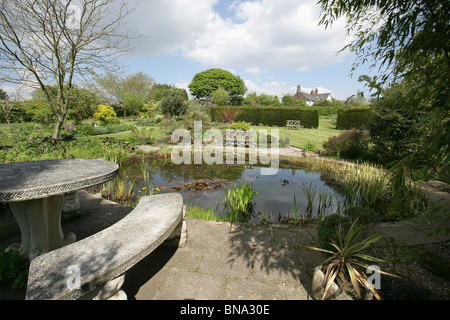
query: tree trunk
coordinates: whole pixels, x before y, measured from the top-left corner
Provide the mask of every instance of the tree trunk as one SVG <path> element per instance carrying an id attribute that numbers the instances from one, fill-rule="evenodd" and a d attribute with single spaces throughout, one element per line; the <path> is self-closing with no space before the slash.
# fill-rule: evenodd
<path id="1" fill-rule="evenodd" d="M 57 115 L 57 119 L 52 136 L 52 140 L 58 140 L 60 137 L 60 135 L 64 120 L 64 116 L 62 115 Z"/>

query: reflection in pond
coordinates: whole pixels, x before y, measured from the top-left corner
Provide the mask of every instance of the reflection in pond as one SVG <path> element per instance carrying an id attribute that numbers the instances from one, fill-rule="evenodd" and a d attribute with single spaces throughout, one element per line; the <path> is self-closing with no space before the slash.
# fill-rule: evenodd
<path id="1" fill-rule="evenodd" d="M 122 181 L 129 181 L 129 185 L 133 187 L 133 193 L 137 195 L 149 188 L 153 188 L 154 193 L 178 192 L 182 194 L 185 204 L 206 209 L 213 209 L 216 214 L 224 214 L 224 204 L 225 190 L 243 182 L 253 185 L 253 191 L 257 192 L 254 208 L 255 213 L 249 222 L 259 222 L 263 219 L 271 221 L 279 221 L 287 218 L 310 219 L 322 215 L 327 215 L 341 210 L 343 198 L 323 179 L 321 173 L 281 165 L 276 175 L 261 175 L 261 167 L 249 165 L 200 165 L 196 164 L 188 165 L 177 165 L 168 160 L 142 160 L 122 164 L 119 175 L 116 179 Z"/>

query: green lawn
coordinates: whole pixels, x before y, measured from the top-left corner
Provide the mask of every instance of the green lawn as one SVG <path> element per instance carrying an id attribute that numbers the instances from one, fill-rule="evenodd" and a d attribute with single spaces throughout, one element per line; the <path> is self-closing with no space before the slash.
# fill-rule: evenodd
<path id="1" fill-rule="evenodd" d="M 323 144 L 328 138 L 332 136 L 339 135 L 342 131 L 335 128 L 335 125 L 331 124 L 328 119 L 319 119 L 319 125 L 318 129 L 307 129 L 303 128 L 299 130 L 293 129 L 289 129 L 279 128 L 279 138 L 284 140 L 284 137 L 289 137 L 290 141 L 290 145 L 296 147 L 303 148 L 309 140 L 315 145 L 315 149 L 319 149 L 323 150 Z M 253 127 L 255 130 L 263 128 L 268 130 L 269 135 L 271 129 L 277 129 L 272 127 Z"/>
<path id="2" fill-rule="evenodd" d="M 319 119 L 319 129 L 307 129 L 303 128 L 299 130 L 294 129 L 274 128 L 276 127 L 253 126 L 252 128 L 256 130 L 261 129 L 267 129 L 267 131 L 270 135 L 272 129 L 279 129 L 279 138 L 282 139 L 289 137 L 291 145 L 295 147 L 304 148 L 308 141 L 312 142 L 314 145 L 314 149 L 319 149 L 323 150 L 323 143 L 330 137 L 340 134 L 343 131 L 335 129 L 335 125 L 331 124 L 328 119 Z M 132 131 L 122 131 L 124 132 L 113 133 L 95 136 L 98 137 L 112 137 L 118 139 L 126 139 L 127 137 L 132 135 Z M 0 132 L 7 133 L 12 128 L 5 124 L 0 124 Z M 155 126 L 145 127 L 148 129 L 153 129 L 153 134 L 157 135 L 160 134 L 159 125 L 153 125 Z M 121 119 L 123 124 L 124 123 L 130 124 L 134 122 L 131 118 L 124 121 Z M 0 140 L 6 140 L 6 135 L 0 135 Z M 0 141 L 6 144 L 10 141 Z M 138 128 L 144 128 L 144 127 L 138 126 Z M 12 125 L 16 126 L 17 124 Z"/>

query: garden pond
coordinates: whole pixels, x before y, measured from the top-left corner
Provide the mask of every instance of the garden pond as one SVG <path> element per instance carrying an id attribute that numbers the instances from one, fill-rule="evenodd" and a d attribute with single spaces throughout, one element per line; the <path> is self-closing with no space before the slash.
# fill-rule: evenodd
<path id="1" fill-rule="evenodd" d="M 288 165 L 281 165 L 276 175 L 261 175 L 261 166 L 252 165 L 224 164 L 202 165 L 194 164 L 188 165 L 184 164 L 178 165 L 169 160 L 142 159 L 122 163 L 118 177 L 104 186 L 103 196 L 113 198 L 116 202 L 119 197 L 137 200 L 141 195 L 175 192 L 181 193 L 187 206 L 194 206 L 204 209 L 213 209 L 215 214 L 224 215 L 224 199 L 226 191 L 242 183 L 250 184 L 257 194 L 254 200 L 253 213 L 248 222 L 257 223 L 264 221 L 277 222 L 295 219 L 300 220 L 315 219 L 320 215 L 325 216 L 343 210 L 344 197 L 338 192 L 336 187 L 329 181 L 323 173 Z"/>

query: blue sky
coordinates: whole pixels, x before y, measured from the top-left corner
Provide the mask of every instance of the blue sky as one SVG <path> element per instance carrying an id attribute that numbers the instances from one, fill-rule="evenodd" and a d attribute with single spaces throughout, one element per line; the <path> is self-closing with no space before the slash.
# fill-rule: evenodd
<path id="1" fill-rule="evenodd" d="M 360 74 L 371 74 L 367 68 L 357 70 L 352 77 L 349 76 L 354 58 L 349 52 L 337 53 L 351 40 L 346 31 L 344 21 L 336 21 L 330 29 L 318 26 L 320 11 L 315 0 L 126 0 L 127 4 L 133 8 L 132 12 L 122 20 L 122 31 L 141 37 L 134 43 L 135 48 L 119 60 L 126 66 L 129 73 L 143 72 L 153 78 L 155 82 L 168 84 L 185 89 L 197 73 L 212 68 L 219 68 L 230 71 L 244 80 L 249 93 L 277 95 L 280 99 L 284 94 L 294 94 L 299 84 L 306 93 L 318 87 L 319 93 L 331 92 L 333 97 L 342 100 L 360 91 L 368 92 L 363 83 L 357 81 Z M 15 87 L 1 87 L 10 94 Z"/>
<path id="2" fill-rule="evenodd" d="M 212 68 L 223 68 L 244 79 L 249 92 L 275 94 L 280 97 L 287 93 L 294 93 L 298 84 L 306 91 L 319 87 L 319 92 L 331 92 L 336 99 L 343 99 L 359 91 L 367 91 L 363 84 L 357 81 L 360 74 L 371 74 L 367 68 L 357 69 L 352 78 L 349 76 L 354 58 L 349 52 L 337 53 L 350 39 L 346 33 L 344 21 L 338 21 L 330 30 L 318 25 L 320 9 L 314 0 L 257 0 L 249 1 L 217 0 L 135 0 L 135 10 L 127 17 L 124 26 L 134 34 L 143 35 L 134 51 L 120 60 L 129 67 L 129 72 L 143 72 L 149 75 L 158 83 L 165 83 L 186 88 L 196 73 Z"/>

